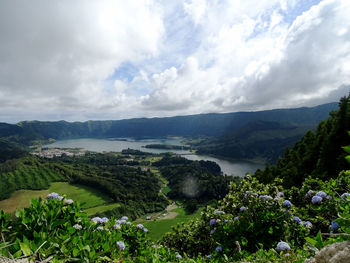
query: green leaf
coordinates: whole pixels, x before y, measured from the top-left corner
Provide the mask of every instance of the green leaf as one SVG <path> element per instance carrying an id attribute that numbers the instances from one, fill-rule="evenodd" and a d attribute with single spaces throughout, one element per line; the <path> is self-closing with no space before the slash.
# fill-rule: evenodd
<path id="1" fill-rule="evenodd" d="M 348 146 L 341 147 L 348 153 L 350 153 L 350 145 Z"/>
<path id="2" fill-rule="evenodd" d="M 350 155 L 346 156 L 345 159 L 348 160 L 346 161 L 350 163 Z"/>
<path id="3" fill-rule="evenodd" d="M 76 257 L 79 255 L 80 250 L 76 248 L 73 248 L 73 256 Z"/>
<path id="4" fill-rule="evenodd" d="M 20 247 L 22 252 L 25 256 L 29 256 L 33 253 L 32 252 L 29 246 L 26 244 L 22 242 L 20 242 Z"/>

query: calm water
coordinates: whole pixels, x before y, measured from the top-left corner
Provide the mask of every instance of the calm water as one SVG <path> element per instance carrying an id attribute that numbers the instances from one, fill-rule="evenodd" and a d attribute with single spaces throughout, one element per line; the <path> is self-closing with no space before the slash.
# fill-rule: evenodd
<path id="1" fill-rule="evenodd" d="M 181 145 L 181 139 L 157 139 L 137 140 L 126 138 L 121 140 L 99 139 L 93 139 L 87 138 L 85 139 L 80 139 L 60 140 L 48 145 L 44 147 L 57 148 L 81 148 L 89 151 L 102 152 L 110 152 L 108 151 L 120 152 L 124 149 L 128 148 L 147 152 L 156 153 L 173 152 L 179 154 L 184 154 L 183 157 L 192 160 L 207 160 L 216 162 L 224 173 L 228 175 L 243 176 L 247 173 L 254 173 L 258 169 L 264 168 L 264 165 L 246 161 L 230 161 L 213 157 L 193 154 L 189 155 L 189 151 L 183 150 L 173 150 L 151 149 L 142 147 L 149 144 L 162 144 Z"/>

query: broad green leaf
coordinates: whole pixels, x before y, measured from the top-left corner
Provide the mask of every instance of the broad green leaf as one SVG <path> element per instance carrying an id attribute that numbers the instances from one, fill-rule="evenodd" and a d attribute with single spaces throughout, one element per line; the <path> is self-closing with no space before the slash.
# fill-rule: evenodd
<path id="1" fill-rule="evenodd" d="M 350 153 L 350 145 L 348 146 L 341 147 L 348 153 Z"/>
<path id="2" fill-rule="evenodd" d="M 29 246 L 26 244 L 22 242 L 20 242 L 20 245 L 22 253 L 26 256 L 30 256 L 32 253 L 32 252 Z"/>

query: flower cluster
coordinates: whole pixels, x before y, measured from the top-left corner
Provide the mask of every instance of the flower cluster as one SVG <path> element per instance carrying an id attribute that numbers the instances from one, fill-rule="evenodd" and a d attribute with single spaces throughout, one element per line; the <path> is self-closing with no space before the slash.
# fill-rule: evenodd
<path id="1" fill-rule="evenodd" d="M 345 194 L 344 192 L 341 196 L 341 198 L 344 200 L 348 200 L 346 199 L 350 197 L 350 194 L 346 192 Z"/>
<path id="2" fill-rule="evenodd" d="M 286 200 L 283 202 L 283 206 L 286 207 L 291 208 L 292 207 L 292 203 L 288 200 Z"/>
<path id="3" fill-rule="evenodd" d="M 107 223 L 109 221 L 107 217 L 99 218 L 101 217 L 95 217 L 90 220 L 93 221 L 95 223 Z"/>
<path id="4" fill-rule="evenodd" d="M 117 245 L 118 249 L 122 250 L 122 252 L 125 248 L 125 243 L 122 241 L 117 241 Z"/>
<path id="5" fill-rule="evenodd" d="M 281 251 L 290 250 L 291 249 L 288 243 L 284 242 L 285 241 L 280 241 L 277 245 L 276 249 L 277 251 Z"/>
<path id="6" fill-rule="evenodd" d="M 54 192 L 51 193 L 46 196 L 46 199 L 56 199 L 61 200 L 65 197 L 60 196 L 60 195 Z"/>

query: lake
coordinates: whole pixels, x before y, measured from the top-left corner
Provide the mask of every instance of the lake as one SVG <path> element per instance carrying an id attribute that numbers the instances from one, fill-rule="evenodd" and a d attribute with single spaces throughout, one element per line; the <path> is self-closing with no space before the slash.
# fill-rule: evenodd
<path id="1" fill-rule="evenodd" d="M 137 140 L 130 138 L 108 139 L 99 139 L 85 138 L 83 139 L 78 139 L 60 140 L 44 146 L 44 147 L 55 148 L 81 148 L 89 151 L 102 152 L 120 152 L 124 149 L 128 149 L 128 148 L 147 152 L 156 153 L 172 152 L 178 154 L 183 154 L 184 157 L 190 160 L 207 160 L 216 162 L 220 166 L 222 171 L 227 175 L 244 176 L 248 173 L 254 173 L 257 169 L 261 169 L 265 167 L 264 164 L 246 161 L 231 161 L 209 156 L 192 154 L 186 150 L 174 150 L 156 149 L 144 148 L 145 145 L 152 144 L 162 144 L 181 145 L 182 139 L 175 138 L 165 139 L 153 139 Z"/>

